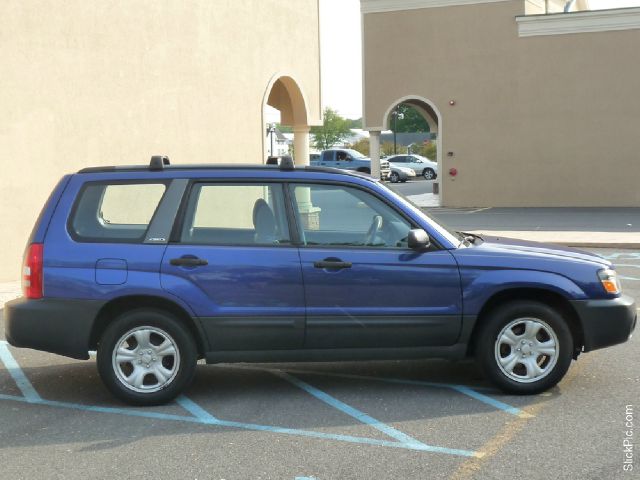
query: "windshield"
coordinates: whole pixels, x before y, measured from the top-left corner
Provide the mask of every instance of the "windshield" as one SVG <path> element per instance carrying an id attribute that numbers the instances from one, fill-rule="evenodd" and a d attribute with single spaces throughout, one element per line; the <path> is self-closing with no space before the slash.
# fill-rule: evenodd
<path id="1" fill-rule="evenodd" d="M 359 152 L 355 150 L 351 149 L 346 149 L 345 151 L 353 158 L 361 159 L 363 158 L 367 158 L 366 156 Z"/>
<path id="2" fill-rule="evenodd" d="M 428 214 L 406 196 L 390 187 L 383 185 L 386 188 L 395 196 L 403 200 L 412 206 L 415 211 L 422 216 L 427 218 L 431 226 L 451 243 L 457 246 L 465 237 L 455 230 L 445 225 L 441 222 Z"/>

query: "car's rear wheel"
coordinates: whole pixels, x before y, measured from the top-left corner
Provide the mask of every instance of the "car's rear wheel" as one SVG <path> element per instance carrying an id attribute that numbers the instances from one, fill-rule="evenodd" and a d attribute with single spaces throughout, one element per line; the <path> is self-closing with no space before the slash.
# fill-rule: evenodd
<path id="1" fill-rule="evenodd" d="M 397 183 L 400 181 L 400 177 L 398 173 L 396 172 L 392 172 L 390 176 L 390 179 L 391 183 Z"/>
<path id="2" fill-rule="evenodd" d="M 156 405 L 168 402 L 176 397 L 191 381 L 194 375 L 197 358 L 197 348 L 189 331 L 175 316 L 161 310 L 141 309 L 124 313 L 114 320 L 106 329 L 99 343 L 97 359 L 98 371 L 107 388 L 117 397 L 127 403 L 135 405 Z"/>
<path id="3" fill-rule="evenodd" d="M 370 169 L 366 168 L 361 168 L 357 170 L 357 171 L 361 173 L 370 174 Z"/>
<path id="4" fill-rule="evenodd" d="M 546 390 L 557 384 L 567 372 L 571 362 L 573 350 L 573 339 L 569 328 L 565 320 L 558 312 L 547 305 L 532 301 L 516 301 L 501 306 L 490 312 L 476 339 L 476 351 L 477 357 L 487 377 L 505 392 L 517 394 L 535 394 Z"/>
<path id="5" fill-rule="evenodd" d="M 436 178 L 436 174 L 434 170 L 430 168 L 426 168 L 423 172 L 423 177 L 427 180 L 432 180 Z"/>

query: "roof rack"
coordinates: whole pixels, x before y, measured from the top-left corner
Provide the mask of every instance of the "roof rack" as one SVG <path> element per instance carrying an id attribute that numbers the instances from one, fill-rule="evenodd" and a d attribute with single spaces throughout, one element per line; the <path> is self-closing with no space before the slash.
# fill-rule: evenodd
<path id="1" fill-rule="evenodd" d="M 273 156 L 269 156 L 266 162 L 266 165 L 278 165 L 280 170 L 288 171 L 295 169 L 295 165 L 291 156 L 286 155 L 281 157 Z"/>
<path id="2" fill-rule="evenodd" d="M 166 156 L 155 155 L 151 157 L 151 158 L 149 166 L 149 169 L 153 171 L 158 170 L 163 170 L 165 166 L 166 165 L 170 165 L 170 161 L 168 157 Z"/>

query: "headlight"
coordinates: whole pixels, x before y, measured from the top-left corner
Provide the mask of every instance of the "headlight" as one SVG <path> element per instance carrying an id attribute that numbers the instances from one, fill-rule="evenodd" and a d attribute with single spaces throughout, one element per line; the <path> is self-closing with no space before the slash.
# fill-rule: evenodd
<path id="1" fill-rule="evenodd" d="M 598 271 L 598 276 L 605 291 L 610 294 L 621 294 L 621 285 L 617 275 L 616 271 L 611 269 L 606 269 Z"/>

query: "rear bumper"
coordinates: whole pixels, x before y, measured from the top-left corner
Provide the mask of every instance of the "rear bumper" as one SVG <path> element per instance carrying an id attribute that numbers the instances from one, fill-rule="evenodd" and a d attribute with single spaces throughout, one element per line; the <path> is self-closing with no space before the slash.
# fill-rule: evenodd
<path id="1" fill-rule="evenodd" d="M 637 314 L 635 301 L 629 296 L 623 295 L 619 298 L 600 300 L 577 300 L 571 302 L 579 317 L 582 325 L 584 337 L 584 351 L 586 352 L 622 343 L 629 339 L 637 323 Z"/>
<path id="2" fill-rule="evenodd" d="M 14 346 L 34 349 L 62 355 L 78 359 L 89 359 L 88 353 L 91 332 L 97 313 L 105 302 L 93 300 L 75 300 L 46 298 L 35 300 L 20 298 L 6 304 L 4 310 L 5 334 L 8 342 Z"/>

